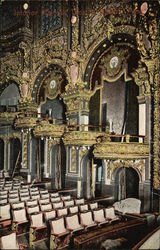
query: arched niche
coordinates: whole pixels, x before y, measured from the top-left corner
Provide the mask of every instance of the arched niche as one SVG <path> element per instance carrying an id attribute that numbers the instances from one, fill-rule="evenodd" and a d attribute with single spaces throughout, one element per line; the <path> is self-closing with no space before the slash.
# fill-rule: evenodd
<path id="1" fill-rule="evenodd" d="M 118 168 L 115 173 L 115 199 L 118 200 L 122 200 L 126 198 L 139 198 L 139 185 L 140 181 L 139 176 L 137 172 L 134 168 L 130 167 L 120 167 L 122 168 Z"/>
<path id="2" fill-rule="evenodd" d="M 0 170 L 3 170 L 4 168 L 4 142 L 1 138 L 0 140 Z"/>
<path id="3" fill-rule="evenodd" d="M 17 111 L 17 107 L 19 99 L 20 99 L 20 95 L 19 90 L 17 86 L 14 82 L 10 82 L 10 83 L 2 92 L 0 98 L 0 107 L 2 111 L 3 113 L 3 111 L 7 111 L 9 108 L 9 111 Z"/>
<path id="4" fill-rule="evenodd" d="M 10 171 L 12 172 L 14 169 L 16 165 L 16 170 L 21 168 L 22 156 L 21 142 L 20 141 L 18 138 L 11 138 L 10 141 Z"/>
<path id="5" fill-rule="evenodd" d="M 139 55 L 135 48 L 131 44 L 131 46 L 123 44 L 114 44 L 106 46 L 106 49 L 100 54 L 92 68 L 88 73 L 90 76 L 89 81 L 91 90 L 97 86 L 101 86 L 91 98 L 89 104 L 89 124 L 95 126 L 101 126 L 105 132 L 105 127 L 107 124 L 110 129 L 110 132 L 117 134 L 127 134 L 138 135 L 138 119 L 139 113 L 137 96 L 139 95 L 139 89 L 130 74 L 138 65 Z"/>
<path id="6" fill-rule="evenodd" d="M 63 101 L 61 97 L 61 93 L 65 92 L 65 87 L 67 83 L 65 71 L 64 72 L 63 68 L 58 65 L 51 65 L 47 68 L 44 68 L 39 74 L 36 79 L 32 94 L 33 99 L 36 101 L 39 106 L 38 109 L 38 113 L 40 113 L 42 117 L 46 117 L 55 118 L 59 120 L 59 123 L 63 123 L 63 121 L 66 117 L 65 116 L 66 108 Z"/>

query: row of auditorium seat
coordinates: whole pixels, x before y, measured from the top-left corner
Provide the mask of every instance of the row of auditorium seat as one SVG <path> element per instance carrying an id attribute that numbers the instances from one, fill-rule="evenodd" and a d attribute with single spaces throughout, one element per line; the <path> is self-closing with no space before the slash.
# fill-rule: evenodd
<path id="1" fill-rule="evenodd" d="M 30 221 L 30 231 L 32 230 L 34 231 L 35 239 L 38 238 L 38 232 L 47 229 L 46 233 L 48 234 L 44 233 L 45 236 L 50 237 L 50 249 L 52 249 L 51 245 L 52 245 L 53 241 L 57 243 L 59 248 L 69 245 L 70 239 L 74 233 L 82 232 L 91 228 L 102 226 L 114 220 L 119 220 L 114 212 L 114 207 L 110 208 L 102 208 L 90 211 L 80 212 L 63 216 L 56 218 L 55 214 L 50 217 L 43 217 L 43 213 L 41 212 L 36 213 L 29 216 L 29 221 L 26 216 L 26 212 L 24 208 L 20 210 L 13 210 L 13 219 L 17 226 L 19 225 L 24 227 L 24 225 Z M 1 246 L 3 245 L 2 249 L 5 249 L 5 244 L 8 245 L 2 238 L 1 241 Z M 13 245 L 17 243 L 15 243 L 15 232 L 14 237 Z M 11 233 L 11 238 L 13 238 L 13 233 Z M 9 237 L 4 238 L 9 240 Z M 14 213 L 19 211 L 21 213 Z M 49 236 L 48 232 L 51 232 Z"/>

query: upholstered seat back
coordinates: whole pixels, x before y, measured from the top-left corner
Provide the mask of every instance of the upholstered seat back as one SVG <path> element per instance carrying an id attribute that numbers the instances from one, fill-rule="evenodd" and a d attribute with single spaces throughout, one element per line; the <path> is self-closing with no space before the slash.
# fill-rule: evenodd
<path id="1" fill-rule="evenodd" d="M 27 202 L 26 200 L 26 204 L 29 208 L 29 206 L 33 206 L 38 204 L 38 201 L 36 200 L 28 200 Z"/>
<path id="2" fill-rule="evenodd" d="M 51 202 L 57 202 L 61 201 L 60 197 L 51 197 Z"/>
<path id="3" fill-rule="evenodd" d="M 18 190 L 10 190 L 9 192 L 10 196 L 12 194 L 17 194 L 18 196 Z"/>
<path id="4" fill-rule="evenodd" d="M 53 203 L 53 208 L 55 209 L 59 208 L 63 208 L 63 202 L 55 202 L 57 203 Z"/>
<path id="5" fill-rule="evenodd" d="M 49 198 L 49 193 L 45 193 L 47 194 L 41 194 L 41 197 L 42 199 Z"/>
<path id="6" fill-rule="evenodd" d="M 105 208 L 105 214 L 106 218 L 115 219 L 116 218 L 115 211 L 113 207 L 109 208 Z"/>
<path id="7" fill-rule="evenodd" d="M 44 213 L 45 219 L 47 221 L 55 218 L 56 216 L 56 211 L 54 210 L 50 210 L 52 211 L 48 211 Z"/>
<path id="8" fill-rule="evenodd" d="M 13 209 L 20 208 L 24 208 L 25 206 L 24 201 L 20 201 L 22 202 L 12 203 L 12 207 Z"/>
<path id="9" fill-rule="evenodd" d="M 64 218 L 63 217 L 56 220 L 53 220 L 49 223 L 51 223 L 51 228 L 53 233 L 58 234 L 60 234 L 66 232 L 66 229 L 64 225 Z"/>
<path id="10" fill-rule="evenodd" d="M 14 203 L 19 201 L 19 197 L 13 197 L 9 198 L 9 203 Z"/>
<path id="11" fill-rule="evenodd" d="M 29 192 L 28 191 L 22 192 L 20 190 L 20 196 L 29 196 Z"/>
<path id="12" fill-rule="evenodd" d="M 58 209 L 57 212 L 58 216 L 61 217 L 59 216 L 64 216 L 68 214 L 67 208 L 60 208 L 62 209 Z"/>
<path id="13" fill-rule="evenodd" d="M 69 201 L 64 201 L 65 208 L 66 207 L 74 206 L 74 201 L 72 200 L 67 200 Z"/>
<path id="14" fill-rule="evenodd" d="M 53 197 L 59 197 L 59 193 L 57 192 L 53 193 L 51 193 L 50 196 Z"/>
<path id="15" fill-rule="evenodd" d="M 64 201 L 70 200 L 71 198 L 71 196 L 69 195 L 65 196 L 61 196 L 61 199 Z"/>
<path id="16" fill-rule="evenodd" d="M 67 228 L 75 230 L 73 229 L 76 229 L 80 227 L 80 226 L 78 218 L 78 216 L 79 215 L 75 214 L 71 216 L 67 216 L 66 219 Z"/>
<path id="17" fill-rule="evenodd" d="M 28 207 L 27 212 L 28 210 L 28 214 L 36 213 L 40 211 L 40 210 L 38 205 L 32 207 Z"/>
<path id="18" fill-rule="evenodd" d="M 0 195 L 0 199 L 7 199 L 8 197 L 8 195 L 6 194 L 2 195 Z"/>
<path id="19" fill-rule="evenodd" d="M 5 198 L 1 198 L 0 200 L 0 204 L 6 204 L 7 203 L 7 199 Z"/>
<path id="20" fill-rule="evenodd" d="M 76 213 L 78 213 L 78 206 L 71 206 L 73 207 L 69 207 L 69 211 L 71 214 Z"/>
<path id="21" fill-rule="evenodd" d="M 40 194 L 48 194 L 48 190 L 40 190 L 40 192 L 39 190 Z"/>
<path id="22" fill-rule="evenodd" d="M 45 204 L 41 205 L 41 211 L 45 211 L 53 209 L 52 208 L 52 207 L 51 203 L 47 203 L 49 204 Z"/>
<path id="23" fill-rule="evenodd" d="M 34 227 L 40 227 L 44 226 L 42 213 L 37 213 L 39 214 L 35 214 L 31 215 L 31 225 Z"/>
<path id="24" fill-rule="evenodd" d="M 95 222 L 93 221 L 92 216 L 92 215 L 91 211 L 89 211 L 85 213 L 81 213 L 80 216 L 81 220 L 81 224 L 88 225 L 89 225 Z"/>
<path id="25" fill-rule="evenodd" d="M 84 198 L 80 199 L 75 199 L 75 204 L 78 205 L 84 204 Z"/>
<path id="26" fill-rule="evenodd" d="M 14 221 L 18 222 L 27 221 L 26 214 L 26 210 L 24 209 L 19 209 L 17 210 L 13 210 L 13 217 Z"/>
<path id="27" fill-rule="evenodd" d="M 5 250 L 7 249 L 11 249 L 9 250 L 14 249 L 19 249 L 19 247 L 16 240 L 16 233 L 11 233 L 11 234 L 4 236 L 2 236 L 0 240 L 1 244 L 1 249 Z"/>
<path id="28" fill-rule="evenodd" d="M 83 211 L 87 211 L 88 209 L 88 205 L 86 204 L 82 205 L 79 206 L 81 213 Z"/>
<path id="29" fill-rule="evenodd" d="M 96 202 L 92 203 L 90 203 L 90 209 L 93 209 L 91 210 L 96 209 L 98 208 L 98 203 Z"/>
<path id="30" fill-rule="evenodd" d="M 9 194 L 9 198 L 15 198 L 19 197 L 18 191 L 17 193 L 11 193 Z"/>
<path id="31" fill-rule="evenodd" d="M 102 209 L 98 210 L 94 210 L 93 212 L 94 218 L 95 221 L 102 222 L 105 220 L 104 214 L 104 210 Z"/>
<path id="32" fill-rule="evenodd" d="M 50 202 L 49 199 L 50 198 L 44 198 L 46 199 L 41 199 L 39 200 L 39 204 L 43 205 L 44 204 L 48 204 Z"/>
<path id="33" fill-rule="evenodd" d="M 31 199 L 40 199 L 40 195 L 38 194 L 36 195 L 31 195 Z"/>
<path id="34" fill-rule="evenodd" d="M 0 191 L 0 195 L 7 195 L 8 194 L 7 190 L 2 190 L 4 191 Z"/>
<path id="35" fill-rule="evenodd" d="M 20 197 L 21 201 L 26 201 L 30 199 L 30 196 L 22 196 Z"/>
<path id="36" fill-rule="evenodd" d="M 11 218 L 10 211 L 10 204 L 4 204 L 6 205 L 1 205 L 0 208 L 0 218 L 1 216 L 0 220 L 3 219 L 10 219 Z"/>

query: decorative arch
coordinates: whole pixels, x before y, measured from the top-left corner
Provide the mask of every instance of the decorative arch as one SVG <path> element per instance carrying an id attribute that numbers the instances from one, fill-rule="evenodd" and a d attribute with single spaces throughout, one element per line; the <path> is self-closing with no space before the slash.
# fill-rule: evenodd
<path id="1" fill-rule="evenodd" d="M 89 83 L 88 87 L 91 86 L 91 82 L 93 73 L 97 64 L 103 55 L 114 45 L 126 45 L 133 49 L 137 48 L 136 47 L 136 40 L 135 36 L 127 33 L 120 34 L 122 33 L 118 33 L 113 35 L 109 41 L 108 38 L 106 38 L 99 43 L 98 46 L 94 47 L 93 49 L 88 56 L 88 59 L 85 65 L 84 76 L 84 81 L 88 83 Z M 137 49 L 137 54 L 139 57 L 139 53 Z"/>
<path id="2" fill-rule="evenodd" d="M 55 68 L 55 70 L 59 70 L 62 74 L 62 75 L 66 81 L 66 74 L 64 70 L 60 65 L 56 64 L 51 64 L 47 67 L 44 67 L 39 73 L 36 78 L 35 81 L 32 92 L 32 98 L 37 104 L 39 101 L 39 95 L 40 89 L 44 82 L 47 78 L 48 77 L 49 77 L 54 70 Z"/>
<path id="3" fill-rule="evenodd" d="M 116 166 L 113 170 L 111 174 L 111 181 L 115 182 L 115 179 L 118 172 L 121 167 Z M 139 181 L 141 184 L 142 180 L 142 175 L 139 169 L 133 166 L 129 165 L 128 168 L 131 168 L 135 170 L 139 177 Z"/>

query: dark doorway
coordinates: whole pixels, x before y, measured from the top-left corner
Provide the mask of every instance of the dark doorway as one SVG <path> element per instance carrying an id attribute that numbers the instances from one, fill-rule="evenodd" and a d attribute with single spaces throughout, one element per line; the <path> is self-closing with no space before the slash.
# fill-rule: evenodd
<path id="1" fill-rule="evenodd" d="M 95 165 L 96 163 L 96 171 L 95 186 L 95 197 L 101 196 L 102 192 L 102 160 L 100 159 L 95 159 L 94 162 Z"/>
<path id="2" fill-rule="evenodd" d="M 4 168 L 4 142 L 1 138 L 0 140 L 0 170 L 3 170 Z"/>
<path id="3" fill-rule="evenodd" d="M 116 198 L 117 200 L 121 200 L 127 198 L 139 198 L 139 177 L 137 173 L 134 169 L 130 167 L 126 168 L 127 167 L 121 167 L 117 172 L 115 180 L 116 184 Z"/>
<path id="4" fill-rule="evenodd" d="M 19 139 L 18 138 L 14 138 L 10 140 L 10 170 L 12 173 L 15 167 L 16 167 L 17 170 L 21 168 L 21 163 L 22 159 L 21 154 L 21 144 Z"/>

